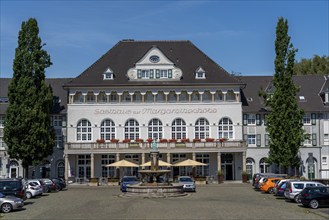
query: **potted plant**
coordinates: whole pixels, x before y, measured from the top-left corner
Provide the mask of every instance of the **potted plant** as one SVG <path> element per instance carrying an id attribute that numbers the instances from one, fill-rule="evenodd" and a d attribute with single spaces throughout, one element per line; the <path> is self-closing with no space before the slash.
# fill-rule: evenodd
<path id="1" fill-rule="evenodd" d="M 214 138 L 206 138 L 206 142 L 214 142 Z"/>
<path id="2" fill-rule="evenodd" d="M 189 142 L 189 138 L 184 138 L 180 140 L 182 141 L 180 142 L 184 143 L 188 143 Z"/>
<path id="3" fill-rule="evenodd" d="M 121 142 L 126 143 L 130 143 L 132 141 L 129 139 L 125 139 Z"/>
<path id="4" fill-rule="evenodd" d="M 221 143 L 225 142 L 227 140 L 224 138 L 220 138 L 219 141 Z"/>
<path id="5" fill-rule="evenodd" d="M 201 139 L 197 138 L 194 138 L 193 141 L 194 143 L 198 143 L 201 142 Z"/>
<path id="6" fill-rule="evenodd" d="M 178 141 L 175 139 L 169 139 L 169 142 L 172 143 L 176 143 Z"/>
<path id="7" fill-rule="evenodd" d="M 158 142 L 163 143 L 167 143 L 169 141 L 166 139 L 160 139 L 160 141 Z"/>
<path id="8" fill-rule="evenodd" d="M 249 178 L 248 177 L 248 173 L 246 171 L 242 171 L 242 181 L 243 183 L 247 183 Z"/>
<path id="9" fill-rule="evenodd" d="M 153 139 L 152 138 L 148 138 L 147 141 L 148 143 L 152 143 L 153 141 Z"/>
<path id="10" fill-rule="evenodd" d="M 97 139 L 96 142 L 100 144 L 101 143 L 105 143 L 105 140 L 103 139 Z"/>
<path id="11" fill-rule="evenodd" d="M 118 143 L 120 141 L 117 139 L 111 139 L 110 142 L 113 143 Z"/>
<path id="12" fill-rule="evenodd" d="M 223 183 L 224 179 L 224 173 L 220 170 L 218 170 L 217 174 L 218 178 L 218 183 L 220 183 L 218 184 Z"/>

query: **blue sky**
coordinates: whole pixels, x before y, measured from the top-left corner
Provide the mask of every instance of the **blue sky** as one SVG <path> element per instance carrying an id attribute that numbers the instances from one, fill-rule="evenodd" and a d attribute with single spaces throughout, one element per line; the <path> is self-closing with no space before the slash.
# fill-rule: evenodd
<path id="1" fill-rule="evenodd" d="M 190 40 L 200 49 L 212 59 L 229 72 L 238 72 L 244 75 L 272 75 L 274 70 L 274 53 L 275 29 L 279 16 L 288 19 L 289 31 L 293 45 L 299 50 L 295 59 L 310 58 L 314 55 L 329 55 L 328 35 L 329 23 L 329 1 L 306 0 L 298 1 L 167 1 L 80 1 L 76 0 L 66 1 L 32 1 L 0 0 L 1 7 L 0 66 L 0 77 L 12 77 L 12 67 L 18 34 L 22 22 L 31 17 L 36 18 L 38 22 L 42 41 L 47 44 L 44 48 L 50 54 L 53 64 L 46 72 L 46 77 L 76 77 L 91 65 L 119 41 L 123 39 L 148 40 Z"/>

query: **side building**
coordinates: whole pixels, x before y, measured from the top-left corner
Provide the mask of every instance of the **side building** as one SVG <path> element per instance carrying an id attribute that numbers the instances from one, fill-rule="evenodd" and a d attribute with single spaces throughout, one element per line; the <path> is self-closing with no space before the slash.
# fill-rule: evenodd
<path id="1" fill-rule="evenodd" d="M 64 178 L 64 144 L 66 141 L 66 126 L 67 104 L 67 91 L 63 89 L 63 85 L 70 81 L 70 78 L 54 78 L 52 79 L 46 79 L 47 83 L 52 86 L 54 104 L 51 115 L 51 121 L 56 133 L 56 137 L 55 144 L 52 155 L 47 158 L 39 165 L 34 167 L 32 165 L 29 170 L 29 177 L 38 178 L 60 177 Z M 7 146 L 3 139 L 4 132 L 3 130 L 6 110 L 9 104 L 8 93 L 8 87 L 11 79 L 7 78 L 0 78 L 0 178 L 12 178 L 23 177 L 23 168 L 20 161 L 10 157 L 7 152 Z"/>

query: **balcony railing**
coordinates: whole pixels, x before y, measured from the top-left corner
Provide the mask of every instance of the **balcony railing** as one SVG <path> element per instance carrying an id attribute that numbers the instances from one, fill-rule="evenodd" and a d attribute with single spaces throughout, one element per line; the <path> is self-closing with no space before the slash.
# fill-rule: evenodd
<path id="1" fill-rule="evenodd" d="M 118 150 L 123 149 L 148 149 L 151 147 L 149 143 L 145 142 L 141 143 L 136 142 L 124 143 L 121 142 L 117 143 L 106 142 L 104 143 L 96 143 L 68 143 L 64 146 L 66 150 L 91 150 L 114 149 Z M 188 149 L 197 148 L 242 148 L 246 147 L 246 141 L 227 141 L 223 142 L 215 141 L 213 142 L 197 142 L 195 143 L 191 142 L 185 143 L 181 142 L 171 143 L 157 143 L 157 147 L 160 149 L 184 148 Z"/>

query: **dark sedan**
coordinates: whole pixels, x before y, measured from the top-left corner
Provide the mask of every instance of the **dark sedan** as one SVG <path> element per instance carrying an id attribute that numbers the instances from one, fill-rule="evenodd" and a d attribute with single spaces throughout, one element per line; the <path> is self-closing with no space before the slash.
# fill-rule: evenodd
<path id="1" fill-rule="evenodd" d="M 125 176 L 121 179 L 120 184 L 120 190 L 123 192 L 127 192 L 127 185 L 136 184 L 140 183 L 139 182 L 138 178 L 135 176 Z"/>
<path id="2" fill-rule="evenodd" d="M 325 206 L 329 206 L 329 187 L 324 187 L 318 186 L 320 187 L 308 187 L 304 188 L 300 194 L 301 196 L 301 202 L 304 206 L 308 206 L 314 209 L 317 209 L 318 207 Z"/>

